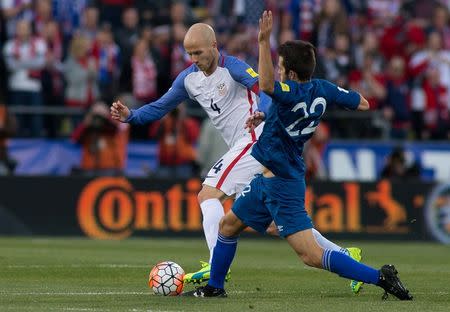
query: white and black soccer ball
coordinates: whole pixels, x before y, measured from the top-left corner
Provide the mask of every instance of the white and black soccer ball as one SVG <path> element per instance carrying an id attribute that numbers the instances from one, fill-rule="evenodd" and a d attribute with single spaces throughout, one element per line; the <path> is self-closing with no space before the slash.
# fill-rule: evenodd
<path id="1" fill-rule="evenodd" d="M 153 267 L 150 273 L 149 277 L 148 286 L 152 289 L 155 294 L 167 296 L 175 296 L 181 294 L 183 287 L 183 278 L 185 274 L 181 266 L 174 262 L 170 261 L 165 261 L 157 264 Z"/>

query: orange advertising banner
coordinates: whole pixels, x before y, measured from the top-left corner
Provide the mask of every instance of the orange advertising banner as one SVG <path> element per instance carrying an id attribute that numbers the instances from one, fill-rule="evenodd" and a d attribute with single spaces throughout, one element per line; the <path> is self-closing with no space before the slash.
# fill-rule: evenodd
<path id="1" fill-rule="evenodd" d="M 184 181 L 172 180 L 128 179 L 124 177 L 68 178 L 48 177 L 1 177 L 0 182 L 0 234 L 77 235 L 84 235 L 96 239 L 123 239 L 133 236 L 178 235 L 202 235 L 202 217 L 196 196 L 201 188 L 201 179 L 192 179 Z M 450 197 L 445 193 L 436 195 L 435 201 L 430 202 L 430 196 L 437 186 L 419 181 L 413 182 L 398 182 L 383 180 L 375 183 L 343 182 L 312 182 L 307 185 L 305 207 L 312 218 L 316 228 L 322 232 L 338 238 L 370 238 L 429 239 L 435 226 L 445 238 L 446 233 L 450 233 L 450 217 L 445 215 L 447 204 L 450 208 Z M 233 200 L 229 199 L 224 204 L 226 211 L 232 208 Z M 432 224 L 437 217 L 426 218 L 430 213 L 439 217 L 437 224 Z"/>

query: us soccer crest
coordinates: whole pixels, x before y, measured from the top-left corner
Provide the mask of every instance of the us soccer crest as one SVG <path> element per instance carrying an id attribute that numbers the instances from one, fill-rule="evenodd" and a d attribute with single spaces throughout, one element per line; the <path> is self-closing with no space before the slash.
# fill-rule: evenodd
<path id="1" fill-rule="evenodd" d="M 225 96 L 227 92 L 227 87 L 225 83 L 219 83 L 221 84 L 217 85 L 217 88 L 220 96 Z"/>

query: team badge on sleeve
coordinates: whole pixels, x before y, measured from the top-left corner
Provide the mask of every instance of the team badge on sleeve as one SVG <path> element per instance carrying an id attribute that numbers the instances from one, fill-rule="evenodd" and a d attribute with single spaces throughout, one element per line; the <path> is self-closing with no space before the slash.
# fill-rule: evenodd
<path id="1" fill-rule="evenodd" d="M 258 77 L 258 73 L 256 73 L 251 67 L 247 69 L 246 72 L 253 78 Z"/>
<path id="2" fill-rule="evenodd" d="M 290 88 L 289 85 L 288 85 L 284 83 L 280 82 L 280 85 L 283 92 L 290 92 Z"/>

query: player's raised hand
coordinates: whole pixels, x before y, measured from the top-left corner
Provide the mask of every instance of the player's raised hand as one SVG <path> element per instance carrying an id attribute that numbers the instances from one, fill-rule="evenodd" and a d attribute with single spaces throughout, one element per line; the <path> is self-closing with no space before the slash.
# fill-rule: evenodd
<path id="1" fill-rule="evenodd" d="M 257 126 L 263 122 L 265 118 L 265 114 L 262 112 L 256 112 L 248 118 L 245 125 L 245 129 L 248 129 L 248 132 L 250 132 L 254 130 Z"/>
<path id="2" fill-rule="evenodd" d="M 259 27 L 258 42 L 269 42 L 270 36 L 272 29 L 273 25 L 273 21 L 272 12 L 270 11 L 264 11 L 262 16 L 259 20 Z"/>
<path id="3" fill-rule="evenodd" d="M 110 109 L 112 119 L 117 120 L 123 122 L 127 119 L 130 114 L 130 111 L 127 106 L 126 106 L 119 101 L 116 101 L 115 103 L 114 101 Z"/>

